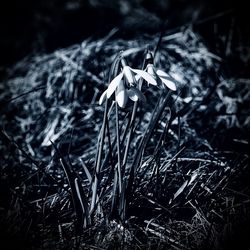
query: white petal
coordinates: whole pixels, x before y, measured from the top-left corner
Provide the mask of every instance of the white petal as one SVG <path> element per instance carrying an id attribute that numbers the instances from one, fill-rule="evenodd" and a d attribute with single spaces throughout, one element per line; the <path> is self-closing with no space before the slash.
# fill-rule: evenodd
<path id="1" fill-rule="evenodd" d="M 124 74 L 129 84 L 131 85 L 135 84 L 135 81 L 134 76 L 132 72 L 130 67 L 128 66 L 124 66 L 123 70 L 124 72 Z"/>
<path id="2" fill-rule="evenodd" d="M 146 69 L 147 73 L 148 73 L 152 76 L 155 77 L 156 73 L 154 69 L 154 68 L 153 64 L 148 64 Z"/>
<path id="3" fill-rule="evenodd" d="M 136 73 L 144 79 L 149 83 L 156 86 L 157 84 L 156 80 L 149 74 L 146 72 L 142 70 L 134 69 L 131 68 L 132 71 Z"/>
<path id="4" fill-rule="evenodd" d="M 99 105 L 102 105 L 107 96 L 106 97 L 107 93 L 107 90 L 105 90 L 100 97 L 99 101 Z"/>
<path id="5" fill-rule="evenodd" d="M 114 92 L 117 87 L 120 83 L 123 76 L 123 72 L 122 72 L 114 78 L 110 83 L 107 90 L 107 98 L 109 99 Z"/>
<path id="6" fill-rule="evenodd" d="M 175 83 L 171 80 L 169 80 L 170 78 L 167 79 L 167 78 L 162 77 L 160 78 L 165 85 L 170 89 L 174 91 L 176 91 L 176 87 Z"/>
<path id="7" fill-rule="evenodd" d="M 138 80 L 142 77 L 138 75 L 135 75 L 136 82 L 138 82 L 138 87 L 137 87 L 140 91 L 142 87 L 142 82 Z"/>
<path id="8" fill-rule="evenodd" d="M 142 76 L 136 75 L 135 74 L 135 78 L 137 82 L 138 82 L 138 81 L 141 77 Z"/>
<path id="9" fill-rule="evenodd" d="M 132 87 L 127 91 L 128 93 L 128 97 L 133 101 L 138 101 L 139 99 L 143 101 L 144 102 L 146 102 L 146 98 L 145 97 L 142 93 L 141 91 L 134 87 Z"/>
<path id="10" fill-rule="evenodd" d="M 120 84 L 117 89 L 116 96 L 116 98 L 115 96 L 117 102 L 120 107 L 124 108 L 126 105 L 128 97 L 127 92 L 125 88 L 124 84 Z"/>
<path id="11" fill-rule="evenodd" d="M 169 75 L 165 72 L 161 70 L 157 70 L 156 73 L 161 77 L 169 77 Z"/>

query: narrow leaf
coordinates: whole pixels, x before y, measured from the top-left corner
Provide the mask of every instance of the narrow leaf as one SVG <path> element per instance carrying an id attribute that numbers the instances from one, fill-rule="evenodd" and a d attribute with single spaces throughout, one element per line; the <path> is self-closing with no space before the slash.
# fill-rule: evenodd
<path id="1" fill-rule="evenodd" d="M 87 167 L 83 161 L 84 160 L 80 159 L 82 165 L 85 173 L 88 179 L 90 185 L 92 182 L 92 178 L 90 173 Z"/>
<path id="2" fill-rule="evenodd" d="M 188 184 L 188 183 L 187 179 L 177 191 L 174 195 L 174 198 L 172 199 L 175 199 L 183 192 L 185 188 Z"/>

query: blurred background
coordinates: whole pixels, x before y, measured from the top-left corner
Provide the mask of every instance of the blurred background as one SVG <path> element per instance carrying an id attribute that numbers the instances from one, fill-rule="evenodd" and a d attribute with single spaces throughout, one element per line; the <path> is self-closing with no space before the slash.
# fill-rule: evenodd
<path id="1" fill-rule="evenodd" d="M 239 1 L 224 1 L 212 0 L 208 1 L 202 0 L 108 0 L 38 0 L 34 1 L 30 0 L 10 0 L 1 2 L 0 11 L 0 65 L 2 70 L 28 54 L 45 53 L 77 43 L 88 37 L 100 36 L 106 33 L 114 27 L 121 27 L 123 36 L 126 37 L 137 35 L 143 32 L 154 34 L 163 28 L 167 31 L 178 27 L 182 25 L 189 25 L 219 14 L 224 16 L 219 29 L 227 29 L 230 24 L 230 20 L 235 19 L 234 25 L 238 26 L 247 37 L 248 35 L 248 9 Z M 201 31 L 206 36 L 211 38 L 211 32 L 203 27 Z"/>

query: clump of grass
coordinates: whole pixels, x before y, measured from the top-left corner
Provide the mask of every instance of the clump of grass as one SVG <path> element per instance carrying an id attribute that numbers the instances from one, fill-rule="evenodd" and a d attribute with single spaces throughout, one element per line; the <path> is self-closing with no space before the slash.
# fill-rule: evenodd
<path id="1" fill-rule="evenodd" d="M 88 249 L 102 248 L 133 249 L 187 249 L 216 248 L 218 233 L 231 222 L 231 218 L 245 210 L 244 215 L 249 213 L 249 184 L 242 176 L 249 176 L 249 156 L 246 152 L 249 115 L 246 108 L 249 103 L 249 79 L 224 76 L 221 70 L 223 60 L 207 48 L 199 35 L 189 28 L 170 34 L 162 34 L 161 38 L 146 36 L 133 40 L 126 41 L 115 37 L 116 30 L 111 31 L 106 37 L 97 41 L 87 40 L 81 44 L 57 51 L 51 54 L 24 59 L 11 69 L 10 74 L 5 83 L 5 90 L 1 97 L 2 107 L 1 150 L 6 153 L 1 156 L 1 184 L 12 199 L 1 198 L 2 219 L 7 212 L 18 230 L 25 230 L 27 239 L 32 235 L 41 244 L 34 249 L 61 249 L 65 248 Z M 105 105 L 101 106 L 97 102 L 107 86 L 120 72 L 122 58 L 126 58 L 128 64 L 133 68 L 146 70 L 145 51 L 149 48 L 157 48 L 154 55 L 154 63 L 156 67 L 165 71 L 178 87 L 176 93 L 154 87 L 140 89 L 147 99 L 145 103 L 129 101 L 121 108 L 106 97 Z M 242 147 L 242 152 L 235 152 L 233 147 Z M 122 51 L 122 57 L 116 56 Z M 237 144 L 228 145 L 229 141 Z M 19 223 L 21 217 L 24 223 Z"/>

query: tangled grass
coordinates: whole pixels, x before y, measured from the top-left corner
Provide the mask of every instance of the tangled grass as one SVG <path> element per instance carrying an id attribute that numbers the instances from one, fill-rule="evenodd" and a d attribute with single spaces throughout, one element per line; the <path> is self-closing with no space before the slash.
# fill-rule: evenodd
<path id="1" fill-rule="evenodd" d="M 111 31 L 106 37 L 96 40 L 87 39 L 80 44 L 44 55 L 24 59 L 11 68 L 7 78 L 2 84 L 1 105 L 1 176 L 0 221 L 3 239 L 14 249 L 13 238 L 27 249 L 220 249 L 228 234 L 233 233 L 237 223 L 249 220 L 249 199 L 250 191 L 248 182 L 249 174 L 249 108 L 250 78 L 227 75 L 223 69 L 224 59 L 209 50 L 200 36 L 189 27 L 170 34 L 162 34 L 159 44 L 159 37 L 145 36 L 132 40 L 120 39 L 116 30 Z M 79 190 L 86 203 L 90 203 L 91 193 L 91 183 L 98 142 L 98 135 L 101 128 L 104 108 L 98 105 L 98 99 L 108 84 L 109 69 L 118 52 L 122 50 L 132 67 L 139 67 L 147 46 L 158 49 L 155 58 L 156 66 L 166 71 L 178 82 L 178 91 L 170 96 L 149 137 L 139 166 L 135 171 L 132 191 L 128 194 L 126 220 L 120 221 L 116 215 L 110 213 L 112 198 L 112 182 L 107 181 L 112 173 L 108 164 L 102 171 L 100 188 L 107 185 L 105 194 L 101 199 L 99 210 L 103 211 L 94 215 L 90 224 L 84 227 L 79 222 L 82 213 L 76 211 L 70 178 L 61 163 L 62 157 L 71 175 L 77 177 Z M 158 101 L 167 99 L 166 92 L 160 95 L 157 87 L 145 90 L 147 102 L 139 107 L 128 163 L 132 165 L 140 143 L 154 113 L 153 108 Z M 115 139 L 114 130 L 115 116 L 111 111 L 110 118 L 110 127 L 111 139 Z M 123 119 L 120 125 L 126 124 L 131 107 L 121 110 Z M 108 142 L 105 141 L 104 150 L 108 151 Z"/>

